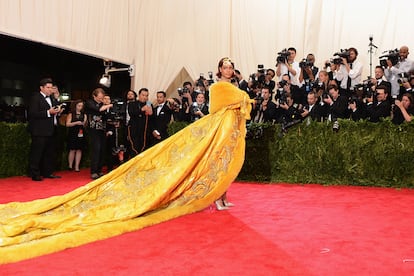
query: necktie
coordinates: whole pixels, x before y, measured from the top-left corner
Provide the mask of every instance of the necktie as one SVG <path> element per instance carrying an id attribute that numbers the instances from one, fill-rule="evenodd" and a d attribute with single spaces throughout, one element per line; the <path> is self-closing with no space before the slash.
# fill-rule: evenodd
<path id="1" fill-rule="evenodd" d="M 348 91 L 351 87 L 351 79 L 348 73 L 347 85 L 347 89 Z M 352 68 L 352 63 L 349 64 L 350 68 L 351 70 Z"/>

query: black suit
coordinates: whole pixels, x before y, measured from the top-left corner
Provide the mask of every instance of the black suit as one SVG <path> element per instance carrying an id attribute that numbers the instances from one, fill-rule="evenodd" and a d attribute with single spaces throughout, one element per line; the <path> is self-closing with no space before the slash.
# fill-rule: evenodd
<path id="1" fill-rule="evenodd" d="M 389 102 L 387 101 L 382 101 L 382 102 L 370 104 L 367 108 L 367 118 L 368 116 L 370 122 L 379 122 L 381 118 L 389 117 L 390 115 L 391 110 L 391 106 Z"/>
<path id="2" fill-rule="evenodd" d="M 330 106 L 329 107 L 328 115 L 331 115 L 331 120 L 334 121 L 339 118 L 347 118 L 349 117 L 348 110 L 348 101 L 346 97 L 341 95 L 339 95 L 337 99 L 333 101 L 332 105 Z"/>
<path id="3" fill-rule="evenodd" d="M 153 144 L 155 144 L 159 142 L 168 138 L 168 126 L 171 120 L 173 111 L 172 110 L 167 103 L 166 101 L 158 111 L 159 107 L 153 107 L 153 112 L 151 124 L 151 128 L 152 132 L 156 130 L 160 133 L 161 139 L 156 139 L 158 138 L 153 137 Z"/>
<path id="4" fill-rule="evenodd" d="M 55 160 L 54 155 L 54 149 L 52 145 L 54 144 L 53 138 L 55 133 L 54 115 L 48 115 L 48 111 L 51 107 L 43 94 L 39 92 L 31 97 L 28 112 L 28 128 L 31 135 L 31 146 L 29 160 L 29 164 L 30 176 L 33 178 L 38 178 L 42 175 L 47 177 L 53 173 Z"/>
<path id="5" fill-rule="evenodd" d="M 128 124 L 128 139 L 130 143 L 129 156 L 133 157 L 144 151 L 146 149 L 150 147 L 151 138 L 151 134 L 150 121 L 153 118 L 150 116 L 145 114 L 145 112 L 141 109 L 148 103 L 138 101 L 128 102 L 128 109 L 130 116 L 130 120 Z"/>
<path id="6" fill-rule="evenodd" d="M 323 106 L 321 106 L 318 102 L 316 103 L 315 103 L 311 109 L 310 108 L 310 107 L 309 104 L 305 105 L 304 109 L 308 110 L 309 112 L 309 114 L 305 117 L 303 119 L 307 118 L 311 118 L 312 120 L 320 122 L 321 120 L 322 122 L 323 114 Z M 309 110 L 310 109 L 310 112 Z"/>

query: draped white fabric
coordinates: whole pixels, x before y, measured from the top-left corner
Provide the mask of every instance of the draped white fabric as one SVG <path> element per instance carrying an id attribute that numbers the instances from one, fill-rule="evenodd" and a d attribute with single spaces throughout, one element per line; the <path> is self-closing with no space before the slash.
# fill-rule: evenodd
<path id="1" fill-rule="evenodd" d="M 317 66 L 322 67 L 325 60 L 331 58 L 333 53 L 342 48 L 355 47 L 359 50 L 358 58 L 364 65 L 363 79 L 370 74 L 370 57 L 368 52 L 369 36 L 373 34 L 374 44 L 378 46 L 372 57 L 373 68 L 378 64 L 378 58 L 383 51 L 406 45 L 414 48 L 414 38 L 411 34 L 411 25 L 414 2 L 409 0 L 370 0 L 366 1 L 350 0 L 285 0 L 281 1 L 267 0 L 105 0 L 0 0 L 0 33 L 43 43 L 61 48 L 136 66 L 136 75 L 133 81 L 134 88 L 147 87 L 153 92 L 166 89 L 183 67 L 196 79 L 200 72 L 216 71 L 217 60 L 224 56 L 230 56 L 235 62 L 237 67 L 245 77 L 256 70 L 258 64 L 264 64 L 266 68 L 275 68 L 276 53 L 285 47 L 296 47 L 298 61 L 309 53 L 315 53 Z"/>

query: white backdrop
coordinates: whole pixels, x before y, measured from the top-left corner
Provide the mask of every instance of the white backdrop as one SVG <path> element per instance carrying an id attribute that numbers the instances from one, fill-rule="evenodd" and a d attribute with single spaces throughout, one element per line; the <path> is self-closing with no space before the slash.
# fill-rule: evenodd
<path id="1" fill-rule="evenodd" d="M 166 89 L 183 67 L 196 79 L 200 73 L 215 72 L 218 60 L 224 56 L 230 56 L 235 62 L 237 67 L 245 77 L 256 70 L 257 64 L 264 64 L 266 68 L 274 68 L 276 53 L 282 49 L 292 46 L 296 48 L 298 61 L 309 53 L 315 53 L 316 63 L 321 68 L 325 60 L 331 58 L 333 53 L 342 48 L 355 47 L 359 52 L 359 58 L 364 64 L 363 78 L 369 75 L 369 56 L 368 52 L 369 36 L 372 35 L 378 48 L 373 56 L 373 67 L 378 64 L 378 57 L 384 51 L 405 45 L 414 48 L 414 37 L 411 30 L 414 1 L 406 0 L 370 0 L 366 1 L 346 0 L 203 0 L 0 0 L 0 33 L 35 41 L 70 50 L 127 64 L 135 64 L 136 74 L 132 85 L 137 89 L 146 86 L 153 92 Z"/>

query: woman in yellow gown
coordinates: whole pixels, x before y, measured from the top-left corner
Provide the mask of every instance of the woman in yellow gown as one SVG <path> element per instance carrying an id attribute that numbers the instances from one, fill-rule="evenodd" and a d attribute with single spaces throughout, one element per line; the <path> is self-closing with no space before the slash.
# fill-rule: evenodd
<path id="1" fill-rule="evenodd" d="M 199 211 L 207 207 L 224 194 L 241 169 L 244 160 L 246 124 L 251 108 L 251 101 L 246 93 L 226 81 L 221 81 L 212 85 L 210 91 L 210 114 L 195 122 L 169 138 L 137 156 L 110 173 L 90 183 L 64 195 L 26 202 L 13 202 L 0 205 L 0 264 L 14 262 L 62 250 L 136 230 L 183 215 Z M 219 73 L 224 63 L 232 62 L 227 58 L 222 58 L 219 64 Z"/>

